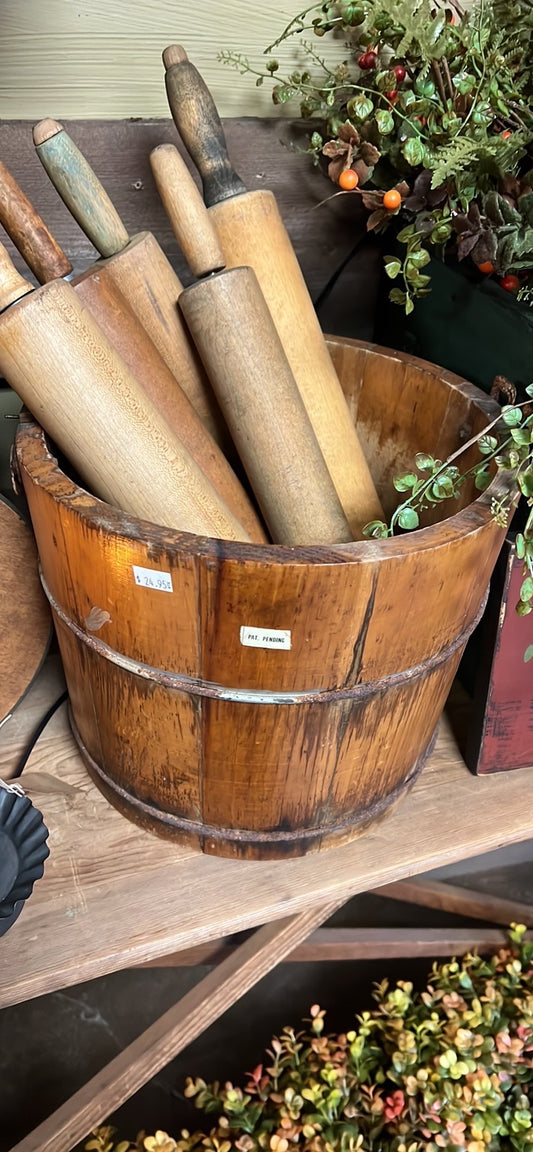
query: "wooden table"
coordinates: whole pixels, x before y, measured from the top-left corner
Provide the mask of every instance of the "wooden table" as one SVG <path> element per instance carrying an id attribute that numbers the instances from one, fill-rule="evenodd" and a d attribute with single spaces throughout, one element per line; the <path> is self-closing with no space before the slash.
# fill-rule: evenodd
<path id="1" fill-rule="evenodd" d="M 42 813 L 50 832 L 51 853 L 44 874 L 15 925 L 0 943 L 0 1006 L 11 1004 L 261 925 L 260 929 L 159 1021 L 16 1148 L 18 1152 L 63 1152 L 125 1099 L 331 915 L 333 910 L 353 895 L 514 842 L 533 837 L 532 768 L 484 778 L 472 777 L 464 765 L 447 721 L 443 719 L 435 751 L 411 792 L 391 814 L 350 844 L 301 859 L 264 863 L 235 861 L 206 856 L 138 829 L 112 808 L 89 779 L 71 735 L 65 705 L 54 716 L 33 750 L 21 782 Z M 0 740 L 0 762 L 5 776 L 19 754 L 24 738 L 23 713 L 11 735 L 6 724 Z M 53 663 L 24 708 L 35 713 L 35 695 L 47 701 L 62 690 L 60 666 Z"/>

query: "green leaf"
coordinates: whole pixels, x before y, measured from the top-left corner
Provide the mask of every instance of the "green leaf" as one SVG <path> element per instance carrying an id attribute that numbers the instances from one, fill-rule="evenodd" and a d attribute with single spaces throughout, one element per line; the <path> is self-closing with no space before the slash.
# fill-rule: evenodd
<path id="1" fill-rule="evenodd" d="M 370 116 L 374 109 L 373 103 L 365 94 L 360 94 L 348 102 L 347 107 L 348 116 L 354 116 L 361 121 L 365 120 Z"/>
<path id="2" fill-rule="evenodd" d="M 394 478 L 393 481 L 394 486 L 397 491 L 401 492 L 408 491 L 416 486 L 418 479 L 414 473 L 407 473 Z"/>
<path id="3" fill-rule="evenodd" d="M 520 600 L 516 606 L 516 614 L 522 617 L 530 614 L 533 609 L 533 605 L 531 603 L 527 603 Z"/>
<path id="4" fill-rule="evenodd" d="M 531 433 L 528 428 L 518 427 L 519 428 L 513 427 L 511 430 L 511 434 L 513 441 L 519 445 L 528 446 L 531 442 Z"/>
<path id="5" fill-rule="evenodd" d="M 528 663 L 529 661 L 533 659 L 533 644 L 527 647 L 523 657 L 524 663 Z"/>
<path id="6" fill-rule="evenodd" d="M 411 296 L 407 294 L 405 305 L 405 314 L 408 315 L 412 313 L 414 309 L 414 303 Z"/>
<path id="7" fill-rule="evenodd" d="M 527 386 L 526 385 L 525 391 L 528 396 L 532 398 L 533 398 L 533 383 Z"/>
<path id="8" fill-rule="evenodd" d="M 416 453 L 415 460 L 417 468 L 422 471 L 430 471 L 434 468 L 435 462 L 434 458 L 432 456 L 422 453 Z"/>
<path id="9" fill-rule="evenodd" d="M 431 256 L 426 248 L 421 247 L 413 251 L 412 251 L 408 259 L 419 269 L 427 265 L 431 260 Z"/>
<path id="10" fill-rule="evenodd" d="M 517 557 L 521 560 L 524 559 L 526 551 L 526 544 L 524 536 L 521 532 L 516 536 L 515 543 L 515 548 Z"/>
<path id="11" fill-rule="evenodd" d="M 533 597 L 533 577 L 528 576 L 523 580 L 520 590 L 520 600 L 525 603 L 528 603 Z"/>
<path id="12" fill-rule="evenodd" d="M 388 537 L 388 529 L 386 524 L 383 521 L 375 520 L 366 524 L 363 529 L 363 535 L 366 537 L 377 538 Z"/>
<path id="13" fill-rule="evenodd" d="M 521 424 L 522 418 L 522 414 L 520 409 L 512 406 L 503 406 L 501 412 L 501 416 L 505 424 L 509 427 L 516 427 Z"/>
<path id="14" fill-rule="evenodd" d="M 401 271 L 401 262 L 395 258 L 387 256 L 385 259 L 385 269 L 387 276 L 391 279 L 395 279 Z"/>
<path id="15" fill-rule="evenodd" d="M 423 163 L 425 151 L 424 145 L 418 137 L 413 137 L 405 141 L 402 147 L 402 154 L 411 167 L 416 167 Z"/>
<path id="16" fill-rule="evenodd" d="M 498 445 L 498 441 L 496 437 L 489 435 L 484 435 L 479 439 L 478 444 L 479 451 L 483 455 L 489 455 L 497 449 Z"/>
<path id="17" fill-rule="evenodd" d="M 398 519 L 398 522 L 401 527 L 409 530 L 416 529 L 419 525 L 419 518 L 417 513 L 413 508 L 407 507 L 400 512 Z"/>
<path id="18" fill-rule="evenodd" d="M 465 70 L 462 70 L 453 77 L 453 84 L 461 95 L 466 95 L 476 86 L 476 78 Z"/>
<path id="19" fill-rule="evenodd" d="M 487 470 L 480 469 L 482 470 L 477 471 L 475 477 L 475 486 L 477 490 L 482 491 L 486 490 L 490 483 L 492 478 L 490 472 Z"/>
<path id="20" fill-rule="evenodd" d="M 323 137 L 316 131 L 312 133 L 310 143 L 313 148 L 321 148 L 323 145 Z"/>
<path id="21" fill-rule="evenodd" d="M 394 129 L 394 116 L 387 110 L 378 110 L 375 116 L 376 124 L 381 135 L 389 135 Z"/>
<path id="22" fill-rule="evenodd" d="M 399 232 L 397 236 L 397 240 L 401 243 L 407 244 L 413 235 L 415 231 L 415 225 L 408 225 Z"/>
<path id="23" fill-rule="evenodd" d="M 405 305 L 406 297 L 406 293 L 398 288 L 393 288 L 389 293 L 389 298 L 391 302 L 401 306 Z"/>

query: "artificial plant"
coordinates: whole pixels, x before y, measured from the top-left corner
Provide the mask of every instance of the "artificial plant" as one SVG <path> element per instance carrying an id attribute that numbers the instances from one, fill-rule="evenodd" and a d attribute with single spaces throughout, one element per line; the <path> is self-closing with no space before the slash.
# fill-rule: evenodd
<path id="1" fill-rule="evenodd" d="M 310 135 L 308 150 L 317 164 L 323 163 L 331 180 L 345 192 L 360 196 L 368 213 L 367 228 L 381 233 L 394 222 L 397 239 L 406 247 L 404 257 L 384 256 L 387 275 L 396 282 L 389 295 L 408 312 L 431 289 L 427 266 L 433 253 L 445 259 L 471 260 L 481 275 L 495 275 L 505 289 L 528 297 L 533 268 L 533 117 L 532 0 L 476 0 L 466 12 L 455 2 L 442 8 L 437 0 L 325 0 L 298 13 L 266 50 L 267 64 L 256 69 L 243 54 L 223 50 L 218 57 L 242 72 L 253 74 L 258 85 L 272 78 L 274 103 L 283 104 L 297 97 L 303 118 L 319 118 Z M 299 36 L 304 66 L 282 78 L 274 52 L 286 39 Z M 305 34 L 334 37 L 338 44 L 339 64 L 329 65 Z"/>

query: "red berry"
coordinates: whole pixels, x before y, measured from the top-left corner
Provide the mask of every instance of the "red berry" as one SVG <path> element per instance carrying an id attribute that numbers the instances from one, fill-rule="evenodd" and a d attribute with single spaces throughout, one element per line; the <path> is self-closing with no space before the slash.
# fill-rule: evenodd
<path id="1" fill-rule="evenodd" d="M 402 83 L 406 76 L 406 69 L 401 65 L 396 65 L 393 70 L 398 83 Z"/>
<path id="2" fill-rule="evenodd" d="M 399 94 L 397 90 L 393 90 L 385 93 L 386 98 L 388 99 L 390 103 L 395 104 L 398 98 Z"/>
<path id="3" fill-rule="evenodd" d="M 511 130 L 506 130 L 501 133 L 501 138 L 504 140 L 508 139 L 512 134 Z"/>
<path id="4" fill-rule="evenodd" d="M 491 275 L 495 271 L 493 263 L 490 261 L 485 261 L 477 265 L 478 269 L 482 274 L 487 275 Z"/>
<path id="5" fill-rule="evenodd" d="M 352 190 L 356 188 L 359 182 L 359 177 L 356 171 L 352 169 L 345 169 L 340 175 L 338 179 L 338 183 L 341 189 L 346 190 Z"/>
<path id="6" fill-rule="evenodd" d="M 358 58 L 358 65 L 363 70 L 371 70 L 376 67 L 377 59 L 377 54 L 372 51 L 367 51 Z"/>
<path id="7" fill-rule="evenodd" d="M 384 193 L 383 200 L 383 207 L 390 211 L 394 211 L 400 207 L 401 203 L 401 195 L 399 191 L 393 188 Z"/>
<path id="8" fill-rule="evenodd" d="M 499 283 L 502 288 L 509 292 L 513 293 L 517 292 L 520 287 L 520 281 L 516 275 L 512 274 L 508 274 L 500 279 Z"/>

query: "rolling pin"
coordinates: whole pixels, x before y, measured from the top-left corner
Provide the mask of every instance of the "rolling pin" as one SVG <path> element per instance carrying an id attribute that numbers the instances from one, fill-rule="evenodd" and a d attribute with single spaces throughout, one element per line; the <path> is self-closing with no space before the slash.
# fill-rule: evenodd
<path id="1" fill-rule="evenodd" d="M 225 450 L 229 453 L 228 435 L 205 374 L 191 345 L 177 306 L 177 301 L 182 285 L 154 236 L 146 231 L 130 237 L 114 206 L 86 159 L 59 123 L 51 119 L 44 119 L 34 127 L 33 136 L 37 154 L 56 189 L 73 216 L 104 259 L 94 266 L 93 271 L 105 268 L 112 281 L 124 296 L 210 433 Z"/>
<path id="2" fill-rule="evenodd" d="M 371 520 L 384 516 L 358 436 L 330 356 L 298 262 L 272 192 L 265 190 L 248 192 L 231 165 L 221 123 L 211 95 L 198 71 L 189 61 L 183 48 L 173 45 L 164 50 L 163 57 L 167 95 L 171 112 L 181 136 L 203 179 L 204 197 L 217 232 L 227 267 L 250 265 L 256 274 L 354 536 L 360 537 L 363 526 Z"/>
<path id="3" fill-rule="evenodd" d="M 343 543 L 353 538 L 286 357 L 253 270 L 247 267 L 224 268 L 224 259 L 214 227 L 197 188 L 178 150 L 170 143 L 153 149 L 150 158 L 156 184 L 173 228 L 193 273 L 201 278 L 181 292 L 179 304 L 210 379 L 264 517 L 275 542 L 292 545 Z"/>
<path id="4" fill-rule="evenodd" d="M 16 270 L 5 248 L 0 244 L 0 372 L 76 468 L 84 481 L 97 496 L 129 513 L 166 527 L 214 537 L 246 541 L 247 534 L 214 490 L 192 458 L 169 429 L 68 282 L 59 278 L 35 290 Z"/>
<path id="5" fill-rule="evenodd" d="M 105 264 L 95 272 L 91 269 L 73 278 L 70 262 L 27 197 L 6 167 L 0 163 L 0 221 L 40 283 L 46 283 L 60 276 L 69 276 L 70 282 L 108 339 L 154 404 L 172 432 L 176 435 L 254 542 L 267 542 L 267 537 L 259 517 L 239 480 L 220 449 L 207 430 L 122 294 L 113 282 Z"/>

